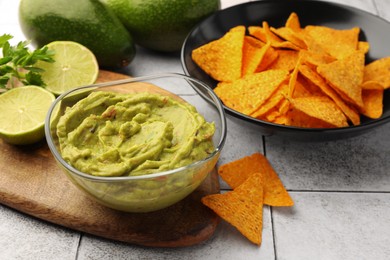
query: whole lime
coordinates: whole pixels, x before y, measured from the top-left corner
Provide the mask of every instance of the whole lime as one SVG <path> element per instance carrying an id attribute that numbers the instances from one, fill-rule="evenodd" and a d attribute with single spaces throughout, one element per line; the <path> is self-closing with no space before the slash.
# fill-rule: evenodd
<path id="1" fill-rule="evenodd" d="M 34 46 L 40 47 L 54 41 L 73 41 L 82 44 L 94 53 L 100 66 L 103 67 L 122 67 L 127 65 L 131 62 L 135 55 L 135 48 L 133 40 L 130 34 L 112 10 L 103 3 L 97 0 L 21 0 L 19 7 L 19 19 L 21 28 L 26 38 L 30 40 Z"/>
<path id="2" fill-rule="evenodd" d="M 220 9 L 220 0 L 126 0 L 103 0 L 115 13 L 129 31 L 138 45 L 151 49 L 159 51 L 171 52 L 180 50 L 180 49 L 185 38 L 192 28 L 203 19 Z"/>

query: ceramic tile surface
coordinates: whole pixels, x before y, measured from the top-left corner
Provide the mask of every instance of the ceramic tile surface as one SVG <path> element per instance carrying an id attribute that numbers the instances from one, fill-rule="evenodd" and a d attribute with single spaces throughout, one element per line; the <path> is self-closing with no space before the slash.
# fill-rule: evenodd
<path id="1" fill-rule="evenodd" d="M 243 259 L 289 260 L 368 259 L 382 260 L 389 259 L 390 251 L 390 176 L 390 123 L 360 136 L 342 140 L 322 142 L 300 142 L 282 139 L 275 136 L 261 136 L 258 126 L 227 116 L 228 136 L 218 165 L 258 152 L 265 154 L 289 191 L 295 203 L 291 208 L 264 207 L 263 216 L 263 241 L 260 247 L 251 244 L 237 230 L 227 223 L 222 221 L 211 238 L 198 245 L 182 248 L 156 248 L 137 246 L 104 239 L 51 224 L 19 212 L 0 204 L 0 260 L 17 259 L 57 259 L 72 260 L 105 259 Z M 167 72 L 183 73 L 179 53 L 171 54 L 160 54 L 138 47 L 135 60 L 127 67 L 118 71 L 133 76 L 139 76 Z M 0 0 L 0 33 L 12 33 L 15 37 L 14 42 L 25 40 L 18 24 L 17 11 L 19 1 Z M 326 0 L 352 6 L 377 15 L 390 21 L 390 0 Z M 240 0 L 221 0 L 223 9 L 246 1 Z M 228 185 L 221 180 L 222 193 L 230 191 Z M 201 107 L 201 112 L 208 113 L 207 107 Z M 182 93 L 184 98 L 196 93 Z M 192 100 L 196 103 L 197 97 Z"/>
<path id="2" fill-rule="evenodd" d="M 81 235 L 75 232 L 34 218 L 1 205 L 0 206 L 0 259 L 57 259 L 70 260 L 76 258 L 78 245 Z"/>
<path id="3" fill-rule="evenodd" d="M 315 259 L 319 260 L 336 259 L 352 260 L 357 259 L 370 259 L 383 260 L 388 259 L 390 252 L 388 245 L 390 238 L 389 234 L 390 220 L 389 212 L 390 204 L 390 194 L 367 193 L 313 192 L 293 192 L 292 196 L 296 204 L 293 208 L 273 208 L 273 217 L 277 260 L 290 259 L 306 260 Z"/>
<path id="4" fill-rule="evenodd" d="M 86 235 L 82 239 L 80 249 L 78 255 L 78 259 L 155 259 L 179 260 L 186 259 L 212 260 L 215 259 L 235 259 L 239 260 L 256 259 L 274 259 L 272 231 L 270 217 L 271 217 L 269 207 L 265 207 L 263 214 L 264 227 L 263 230 L 263 239 L 261 248 L 247 242 L 237 230 L 225 222 L 221 223 L 212 237 L 208 240 L 200 244 L 194 246 L 183 248 L 153 248 L 137 246 L 130 246 L 126 244 L 99 239 Z"/>
<path id="5" fill-rule="evenodd" d="M 286 187 L 292 190 L 313 190 L 346 191 L 363 191 L 388 192 L 390 189 L 390 162 L 389 158 L 390 144 L 389 131 L 390 133 L 390 125 L 387 124 L 366 134 L 356 137 L 343 140 L 315 143 L 296 142 L 283 140 L 276 137 L 266 137 L 266 152 L 267 156 L 283 180 Z"/>

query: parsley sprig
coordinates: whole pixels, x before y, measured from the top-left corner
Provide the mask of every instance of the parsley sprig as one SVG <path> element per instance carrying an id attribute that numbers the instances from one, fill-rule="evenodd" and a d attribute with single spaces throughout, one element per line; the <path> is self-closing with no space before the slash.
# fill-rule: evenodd
<path id="1" fill-rule="evenodd" d="M 0 49 L 2 49 L 2 56 L 0 56 L 0 89 L 7 90 L 16 86 L 21 83 L 24 85 L 29 85 L 46 86 L 42 79 L 41 74 L 44 70 L 38 67 L 34 66 L 38 61 L 43 61 L 53 63 L 54 52 L 50 50 L 45 46 L 41 48 L 30 51 L 28 47 L 30 41 L 21 41 L 16 46 L 12 46 L 8 41 L 14 37 L 9 34 L 0 35 Z"/>

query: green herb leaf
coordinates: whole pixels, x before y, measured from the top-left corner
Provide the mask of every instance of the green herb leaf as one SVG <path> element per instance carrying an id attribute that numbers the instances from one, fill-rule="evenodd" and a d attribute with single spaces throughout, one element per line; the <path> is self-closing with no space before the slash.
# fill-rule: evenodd
<path id="1" fill-rule="evenodd" d="M 31 85 L 42 86 L 46 86 L 46 85 L 43 81 L 40 74 L 32 71 L 30 71 L 25 75 L 25 79 L 22 83 L 25 85 Z"/>
<path id="2" fill-rule="evenodd" d="M 21 41 L 16 46 L 12 46 L 8 41 L 14 37 L 9 34 L 4 34 L 0 36 L 0 45 L 2 56 L 0 59 L 0 88 L 9 89 L 15 86 L 17 82 L 28 85 L 46 86 L 42 79 L 41 74 L 44 70 L 35 66 L 34 65 L 39 61 L 54 63 L 54 52 L 48 49 L 47 46 L 31 51 L 28 49 L 29 41 Z"/>
<path id="3" fill-rule="evenodd" d="M 5 43 L 8 43 L 9 40 L 13 38 L 13 36 L 9 34 L 2 34 L 4 35 L 0 36 L 0 47 L 2 48 Z"/>

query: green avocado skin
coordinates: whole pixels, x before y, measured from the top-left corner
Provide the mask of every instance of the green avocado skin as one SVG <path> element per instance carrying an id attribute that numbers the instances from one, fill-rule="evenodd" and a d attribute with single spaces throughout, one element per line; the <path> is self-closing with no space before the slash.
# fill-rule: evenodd
<path id="1" fill-rule="evenodd" d="M 169 52 L 179 51 L 187 35 L 195 25 L 219 9 L 221 5 L 220 0 L 101 0 L 113 11 L 125 26 L 134 38 L 135 43 L 146 48 L 158 51 Z"/>
<path id="2" fill-rule="evenodd" d="M 100 67 L 119 68 L 126 66 L 133 60 L 136 51 L 132 37 L 116 15 L 104 4 L 97 0 L 21 0 L 19 7 L 19 20 L 21 28 L 26 38 L 31 41 L 32 45 L 39 48 L 53 41 L 74 41 L 83 45 L 92 51 L 96 57 Z"/>

